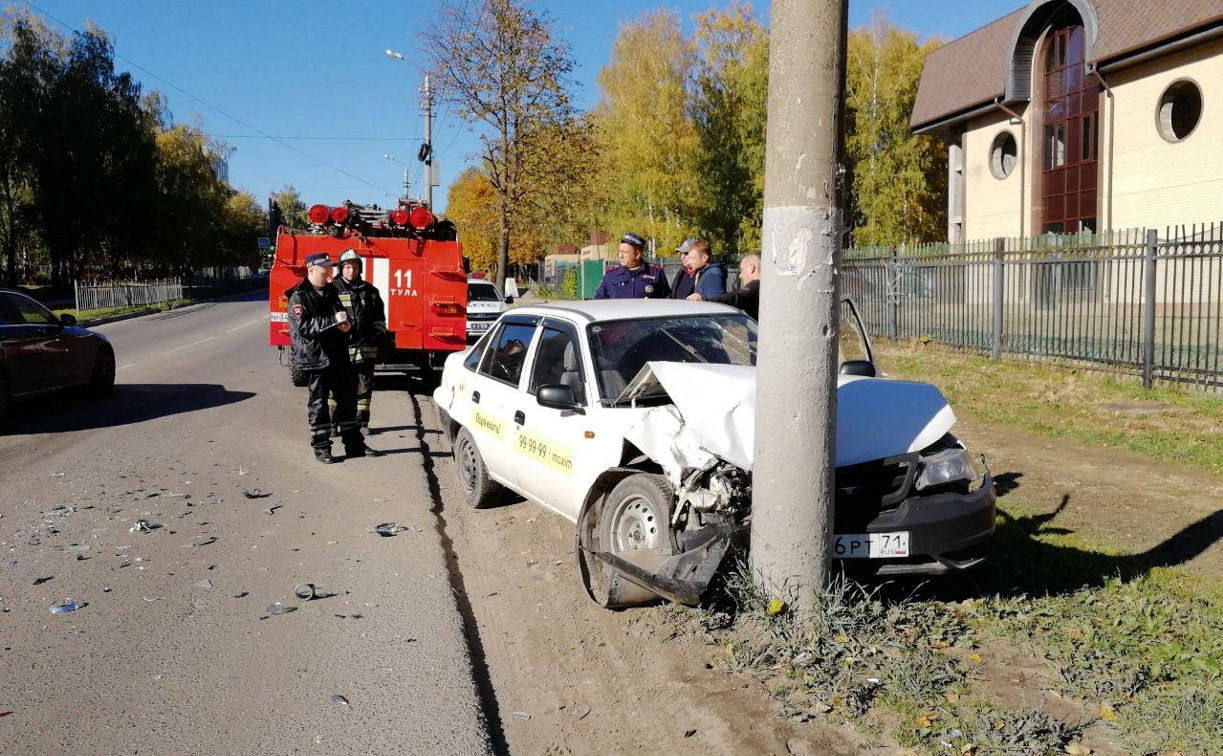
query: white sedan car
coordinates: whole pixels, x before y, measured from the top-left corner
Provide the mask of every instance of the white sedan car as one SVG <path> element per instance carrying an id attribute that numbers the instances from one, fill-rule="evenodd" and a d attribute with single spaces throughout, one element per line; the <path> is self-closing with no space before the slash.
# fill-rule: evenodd
<path id="1" fill-rule="evenodd" d="M 661 598 L 697 603 L 730 547 L 745 543 L 750 520 L 757 324 L 738 310 L 713 303 L 663 300 L 606 300 L 523 307 L 507 312 L 477 344 L 448 358 L 434 399 L 451 442 L 461 488 L 472 507 L 490 506 L 505 487 L 575 522 L 579 570 L 592 597 L 606 607 L 627 606 Z M 835 556 L 870 566 L 878 574 L 915 573 L 935 574 L 971 567 L 983 561 L 995 524 L 995 496 L 991 478 L 949 431 L 956 418 L 940 392 L 931 385 L 878 377 L 870 347 L 851 303 L 843 306 L 838 406 Z"/>

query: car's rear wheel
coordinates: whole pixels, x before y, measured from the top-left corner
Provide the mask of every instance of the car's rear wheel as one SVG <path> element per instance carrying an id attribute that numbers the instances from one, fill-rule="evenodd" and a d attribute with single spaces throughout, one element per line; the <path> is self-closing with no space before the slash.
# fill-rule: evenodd
<path id="1" fill-rule="evenodd" d="M 303 370 L 294 366 L 290 366 L 290 377 L 292 385 L 296 387 L 304 387 L 308 385 L 309 381 L 309 375 Z"/>
<path id="2" fill-rule="evenodd" d="M 10 412 L 12 401 L 11 391 L 9 385 L 7 376 L 0 370 L 0 426 L 3 426 Z"/>
<path id="3" fill-rule="evenodd" d="M 583 522 L 579 522 L 579 538 L 589 550 L 608 553 L 648 570 L 678 551 L 670 524 L 670 516 L 674 493 L 664 476 L 639 472 L 622 479 L 604 499 L 599 511 L 588 511 Z M 610 608 L 622 608 L 650 603 L 659 599 L 655 593 L 632 582 L 594 555 L 578 554 L 583 561 L 590 594 L 600 605 Z"/>
<path id="4" fill-rule="evenodd" d="M 455 438 L 453 453 L 460 484 L 465 499 L 470 506 L 477 509 L 488 507 L 495 502 L 501 493 L 502 487 L 489 477 L 488 470 L 471 434 L 466 428 L 460 428 Z"/>
<path id="5" fill-rule="evenodd" d="M 88 393 L 93 396 L 107 396 L 113 391 L 116 375 L 115 355 L 112 348 L 108 345 L 103 345 L 98 349 L 87 388 Z"/>

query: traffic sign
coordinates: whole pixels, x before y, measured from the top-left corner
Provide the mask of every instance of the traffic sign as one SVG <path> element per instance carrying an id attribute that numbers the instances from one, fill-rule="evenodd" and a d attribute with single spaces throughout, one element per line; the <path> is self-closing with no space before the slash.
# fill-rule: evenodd
<path id="1" fill-rule="evenodd" d="M 270 248 L 271 244 L 270 237 L 258 237 L 258 249 L 266 249 Z"/>

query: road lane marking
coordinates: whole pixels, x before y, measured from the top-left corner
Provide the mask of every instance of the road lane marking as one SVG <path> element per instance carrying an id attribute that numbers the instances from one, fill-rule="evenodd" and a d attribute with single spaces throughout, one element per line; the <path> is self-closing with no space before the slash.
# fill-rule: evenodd
<path id="1" fill-rule="evenodd" d="M 265 320 L 262 318 L 257 318 L 241 325 L 230 329 L 225 332 L 226 334 L 235 332 L 243 328 L 247 327 L 256 323 L 262 322 Z"/>
<path id="2" fill-rule="evenodd" d="M 204 343 L 213 339 L 214 337 L 210 336 L 203 339 L 177 347 L 176 348 L 162 353 L 164 355 L 166 355 Z"/>

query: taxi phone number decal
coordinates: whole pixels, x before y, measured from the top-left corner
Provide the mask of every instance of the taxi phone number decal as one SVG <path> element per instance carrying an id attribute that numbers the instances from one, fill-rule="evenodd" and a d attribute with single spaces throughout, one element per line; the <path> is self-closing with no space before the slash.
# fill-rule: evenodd
<path id="1" fill-rule="evenodd" d="M 518 453 L 544 464 L 566 475 L 573 475 L 573 461 L 571 452 L 567 447 L 551 442 L 529 431 L 520 429 L 517 434 L 516 447 Z"/>

